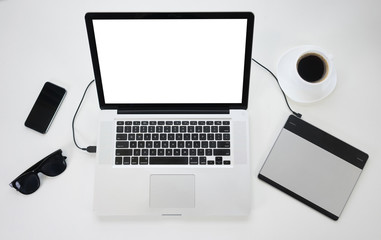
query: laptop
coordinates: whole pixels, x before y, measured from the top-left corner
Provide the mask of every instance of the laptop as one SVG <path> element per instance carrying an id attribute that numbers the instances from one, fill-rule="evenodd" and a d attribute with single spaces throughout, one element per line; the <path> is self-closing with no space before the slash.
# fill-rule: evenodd
<path id="1" fill-rule="evenodd" d="M 247 109 L 248 103 L 254 15 L 248 12 L 194 12 L 190 13 L 87 13 L 85 17 L 101 115 L 97 147 L 94 195 L 94 211 L 101 216 L 119 215 L 136 216 L 240 216 L 249 214 L 251 202 L 251 180 L 249 150 L 249 125 Z"/>

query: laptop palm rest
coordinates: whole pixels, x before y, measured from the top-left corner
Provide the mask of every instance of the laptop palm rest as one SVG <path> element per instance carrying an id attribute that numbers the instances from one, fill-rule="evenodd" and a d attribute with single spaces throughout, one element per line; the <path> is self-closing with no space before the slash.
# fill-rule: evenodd
<path id="1" fill-rule="evenodd" d="M 150 208 L 195 208 L 195 175 L 189 174 L 155 174 L 150 176 Z"/>

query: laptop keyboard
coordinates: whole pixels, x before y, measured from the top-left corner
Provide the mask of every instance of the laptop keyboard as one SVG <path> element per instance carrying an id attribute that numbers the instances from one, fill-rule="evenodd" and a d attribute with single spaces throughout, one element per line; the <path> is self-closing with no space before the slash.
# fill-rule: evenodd
<path id="1" fill-rule="evenodd" d="M 230 121 L 226 120 L 222 121 L 183 121 L 145 121 L 133 120 L 135 121 L 116 121 L 116 138 L 115 165 L 231 165 Z"/>

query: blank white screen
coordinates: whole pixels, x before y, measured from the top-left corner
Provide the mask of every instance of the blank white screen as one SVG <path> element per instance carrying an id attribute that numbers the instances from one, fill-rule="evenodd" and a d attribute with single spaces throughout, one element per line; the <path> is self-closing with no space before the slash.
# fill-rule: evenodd
<path id="1" fill-rule="evenodd" d="M 94 20 L 93 23 L 105 101 L 105 103 L 205 103 L 241 103 L 242 101 L 246 31 L 247 19 L 205 19 L 147 20 L 127 20 Z"/>

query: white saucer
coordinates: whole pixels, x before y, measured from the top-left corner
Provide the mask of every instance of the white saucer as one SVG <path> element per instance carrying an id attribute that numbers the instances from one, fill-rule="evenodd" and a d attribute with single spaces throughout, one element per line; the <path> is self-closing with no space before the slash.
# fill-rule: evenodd
<path id="1" fill-rule="evenodd" d="M 296 102 L 305 103 L 310 103 L 318 101 L 328 96 L 334 89 L 336 85 L 337 79 L 336 71 L 331 58 L 324 50 L 318 47 L 309 45 L 305 45 L 291 49 L 282 56 L 278 64 L 278 71 L 277 73 L 280 86 L 288 97 Z M 327 60 L 328 66 L 328 70 L 326 78 L 323 81 L 315 83 L 311 83 L 304 80 L 300 77 L 297 71 L 297 60 L 303 55 L 309 53 L 316 53 L 322 56 Z"/>

